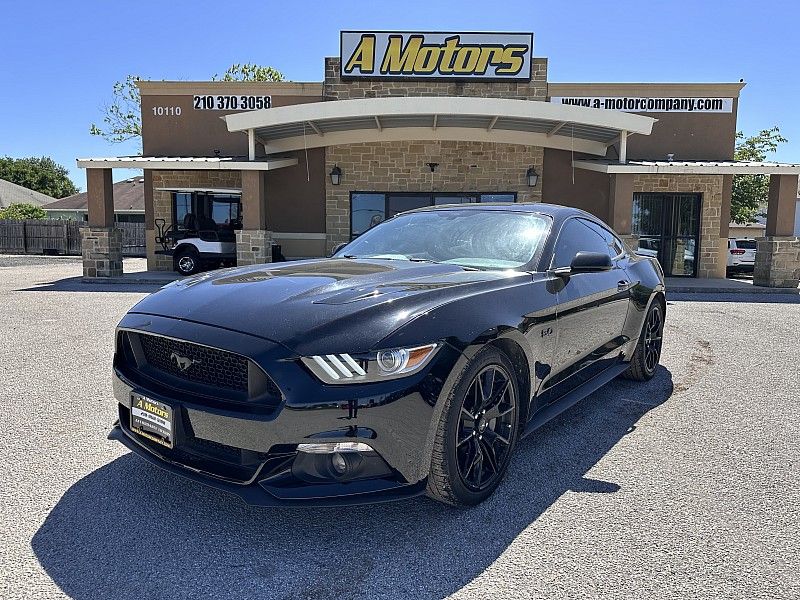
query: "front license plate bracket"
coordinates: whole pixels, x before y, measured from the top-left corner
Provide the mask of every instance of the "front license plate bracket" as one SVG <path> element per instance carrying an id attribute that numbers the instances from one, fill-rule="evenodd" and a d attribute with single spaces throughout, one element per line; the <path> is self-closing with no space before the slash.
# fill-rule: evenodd
<path id="1" fill-rule="evenodd" d="M 175 428 L 172 407 L 164 403 L 142 395 L 132 393 L 131 400 L 130 427 L 133 432 L 168 448 L 174 448 L 174 432 Z"/>

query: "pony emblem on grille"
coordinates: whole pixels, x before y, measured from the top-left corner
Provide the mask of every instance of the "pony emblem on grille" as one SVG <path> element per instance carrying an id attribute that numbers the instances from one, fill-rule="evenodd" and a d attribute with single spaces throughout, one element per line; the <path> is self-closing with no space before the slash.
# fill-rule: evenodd
<path id="1" fill-rule="evenodd" d="M 189 369 L 193 364 L 200 363 L 201 361 L 192 359 L 188 357 L 182 356 L 176 353 L 177 352 L 172 352 L 170 356 L 170 360 L 174 362 L 181 371 L 185 371 Z"/>

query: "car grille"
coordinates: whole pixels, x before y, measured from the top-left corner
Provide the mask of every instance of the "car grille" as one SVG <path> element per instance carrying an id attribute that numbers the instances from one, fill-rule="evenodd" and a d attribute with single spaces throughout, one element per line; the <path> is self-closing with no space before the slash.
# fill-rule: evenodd
<path id="1" fill-rule="evenodd" d="M 249 410 L 261 410 L 279 405 L 283 396 L 275 382 L 253 361 L 236 353 L 181 340 L 141 332 L 121 331 L 118 343 L 118 352 L 114 363 L 126 376 L 153 393 L 172 394 L 176 389 L 193 397 L 195 401 L 222 407 L 221 403 L 233 401 L 241 404 Z"/>
<path id="2" fill-rule="evenodd" d="M 147 361 L 151 366 L 179 378 L 189 381 L 242 392 L 248 392 L 248 359 L 229 352 L 195 344 L 157 336 L 140 334 L 139 336 L 142 348 Z"/>

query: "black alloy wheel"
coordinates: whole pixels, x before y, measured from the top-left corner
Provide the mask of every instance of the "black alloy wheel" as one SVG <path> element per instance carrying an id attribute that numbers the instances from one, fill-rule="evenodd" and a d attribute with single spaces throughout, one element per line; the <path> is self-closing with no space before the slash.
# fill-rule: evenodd
<path id="1" fill-rule="evenodd" d="M 660 361 L 663 339 L 664 317 L 664 308 L 660 301 L 654 300 L 645 318 L 639 340 L 628 368 L 621 376 L 625 378 L 640 381 L 646 381 L 652 378 Z"/>
<path id="2" fill-rule="evenodd" d="M 442 416 L 437 428 L 428 480 L 427 494 L 434 499 L 456 506 L 476 505 L 490 496 L 500 483 L 507 469 L 520 429 L 520 384 L 515 376 L 515 367 L 509 358 L 495 346 L 486 346 L 464 367 L 444 401 Z"/>
<path id="3" fill-rule="evenodd" d="M 496 364 L 485 367 L 473 380 L 461 405 L 461 417 L 456 438 L 456 450 L 458 461 L 459 474 L 466 487 L 473 491 L 481 491 L 493 485 L 501 474 L 511 447 L 512 435 L 512 428 L 515 422 L 514 414 L 517 407 L 516 394 L 509 375 L 502 366 Z"/>
<path id="4" fill-rule="evenodd" d="M 656 305 L 650 312 L 645 325 L 644 350 L 645 354 L 644 359 L 645 368 L 649 373 L 653 373 L 659 362 L 661 353 L 663 337 L 663 321 L 661 313 L 660 306 Z"/>

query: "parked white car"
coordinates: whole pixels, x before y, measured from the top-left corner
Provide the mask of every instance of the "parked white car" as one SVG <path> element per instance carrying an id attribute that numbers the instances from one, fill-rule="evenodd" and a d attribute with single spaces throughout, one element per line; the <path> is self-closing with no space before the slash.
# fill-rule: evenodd
<path id="1" fill-rule="evenodd" d="M 727 270 L 732 271 L 753 271 L 757 247 L 757 243 L 755 239 L 733 238 L 729 238 L 728 243 Z"/>

